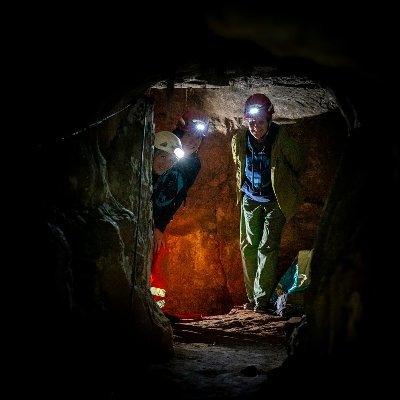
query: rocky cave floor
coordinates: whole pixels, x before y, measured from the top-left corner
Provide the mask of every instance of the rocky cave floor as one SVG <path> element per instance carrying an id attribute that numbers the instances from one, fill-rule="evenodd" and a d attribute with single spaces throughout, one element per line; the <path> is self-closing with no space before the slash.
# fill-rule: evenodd
<path id="1" fill-rule="evenodd" d="M 300 317 L 285 318 L 243 310 L 241 307 L 235 307 L 228 314 L 205 317 L 197 320 L 183 319 L 173 325 L 175 356 L 169 361 L 152 365 L 148 374 L 154 377 L 154 389 L 163 394 L 168 393 L 179 399 L 220 399 L 225 398 L 246 399 L 256 395 L 259 389 L 268 378 L 267 373 L 272 370 L 279 367 L 288 355 L 288 346 L 290 335 L 300 321 Z"/>

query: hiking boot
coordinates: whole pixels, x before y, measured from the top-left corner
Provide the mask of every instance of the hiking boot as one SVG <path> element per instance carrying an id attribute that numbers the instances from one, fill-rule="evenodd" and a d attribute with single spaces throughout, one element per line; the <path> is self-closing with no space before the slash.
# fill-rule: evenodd
<path id="1" fill-rule="evenodd" d="M 272 308 L 260 305 L 256 305 L 254 308 L 254 312 L 262 314 L 275 315 L 276 315 L 275 311 Z"/>
<path id="2" fill-rule="evenodd" d="M 248 302 L 244 304 L 243 305 L 243 309 L 246 310 L 254 310 L 255 304 L 254 302 Z"/>
<path id="3" fill-rule="evenodd" d="M 293 317 L 300 317 L 304 315 L 304 310 L 300 307 L 296 307 L 289 304 L 285 304 L 287 305 L 282 309 L 281 309 L 279 313 L 277 311 L 277 315 L 281 316 L 286 319 L 288 320 Z"/>

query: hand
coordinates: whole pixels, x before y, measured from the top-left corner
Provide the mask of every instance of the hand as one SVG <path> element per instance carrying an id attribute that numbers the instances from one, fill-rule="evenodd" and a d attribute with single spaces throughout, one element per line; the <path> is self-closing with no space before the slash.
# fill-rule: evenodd
<path id="1" fill-rule="evenodd" d="M 156 253 L 163 247 L 165 247 L 165 240 L 163 232 L 162 233 L 159 229 L 155 228 L 153 236 L 153 252 Z"/>

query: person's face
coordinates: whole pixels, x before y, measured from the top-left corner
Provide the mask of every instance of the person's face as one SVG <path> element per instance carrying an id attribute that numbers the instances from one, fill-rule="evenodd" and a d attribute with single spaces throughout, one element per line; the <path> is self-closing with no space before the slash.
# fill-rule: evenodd
<path id="1" fill-rule="evenodd" d="M 185 133 L 181 139 L 182 146 L 185 154 L 185 156 L 193 153 L 199 149 L 201 143 L 202 137 L 201 135 L 194 135 L 189 132 L 185 132 Z"/>
<path id="2" fill-rule="evenodd" d="M 260 140 L 267 132 L 269 127 L 269 123 L 265 117 L 253 117 L 255 118 L 247 119 L 248 127 L 249 125 L 249 130 L 252 135 L 256 140 Z"/>
<path id="3" fill-rule="evenodd" d="M 175 163 L 177 158 L 173 155 L 165 151 L 157 149 L 155 153 L 154 154 L 152 167 L 153 173 L 157 175 L 161 175 L 171 168 Z"/>

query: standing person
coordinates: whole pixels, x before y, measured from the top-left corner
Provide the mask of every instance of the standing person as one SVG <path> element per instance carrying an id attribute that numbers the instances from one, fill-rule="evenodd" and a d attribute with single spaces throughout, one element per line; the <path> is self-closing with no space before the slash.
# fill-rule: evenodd
<path id="1" fill-rule="evenodd" d="M 159 257 L 161 261 L 162 251 L 164 247 L 164 239 L 162 231 L 160 229 L 163 223 L 161 222 L 158 214 L 158 210 L 165 200 L 167 190 L 174 182 L 170 179 L 167 173 L 174 165 L 178 159 L 183 157 L 184 153 L 180 139 L 174 134 L 168 131 L 160 131 L 155 134 L 153 162 L 152 163 L 152 171 L 153 193 L 152 197 L 153 203 L 153 258 L 152 263 L 161 269 L 161 262 L 157 261 Z M 162 290 L 158 291 L 156 287 L 151 286 L 155 283 L 150 282 L 150 290 L 157 302 L 164 297 Z"/>
<path id="2" fill-rule="evenodd" d="M 166 228 L 176 212 L 185 200 L 189 189 L 193 184 L 201 168 L 201 163 L 198 155 L 198 151 L 204 137 L 208 130 L 209 118 L 200 111 L 192 110 L 185 113 L 178 122 L 173 132 L 181 141 L 185 156 L 163 175 L 158 178 L 153 190 L 153 206 L 154 226 L 153 249 L 153 259 L 150 277 L 150 289 L 155 300 L 166 316 L 173 322 L 177 319 L 167 311 L 165 304 L 167 288 L 166 287 L 166 278 L 168 263 L 168 253 Z"/>
<path id="3" fill-rule="evenodd" d="M 243 266 L 245 287 L 249 303 L 244 303 L 244 309 L 250 309 L 260 313 L 271 313 L 270 298 L 279 280 L 277 269 L 279 250 L 284 223 L 291 219 L 303 201 L 302 191 L 298 178 L 305 168 L 305 160 L 300 146 L 286 131 L 284 127 L 272 122 L 273 105 L 268 97 L 260 93 L 256 93 L 249 97 L 245 103 L 244 110 L 244 118 L 248 126 L 237 130 L 231 141 L 233 158 L 236 167 L 237 193 L 237 202 L 241 204 L 240 239 L 240 247 Z"/>

